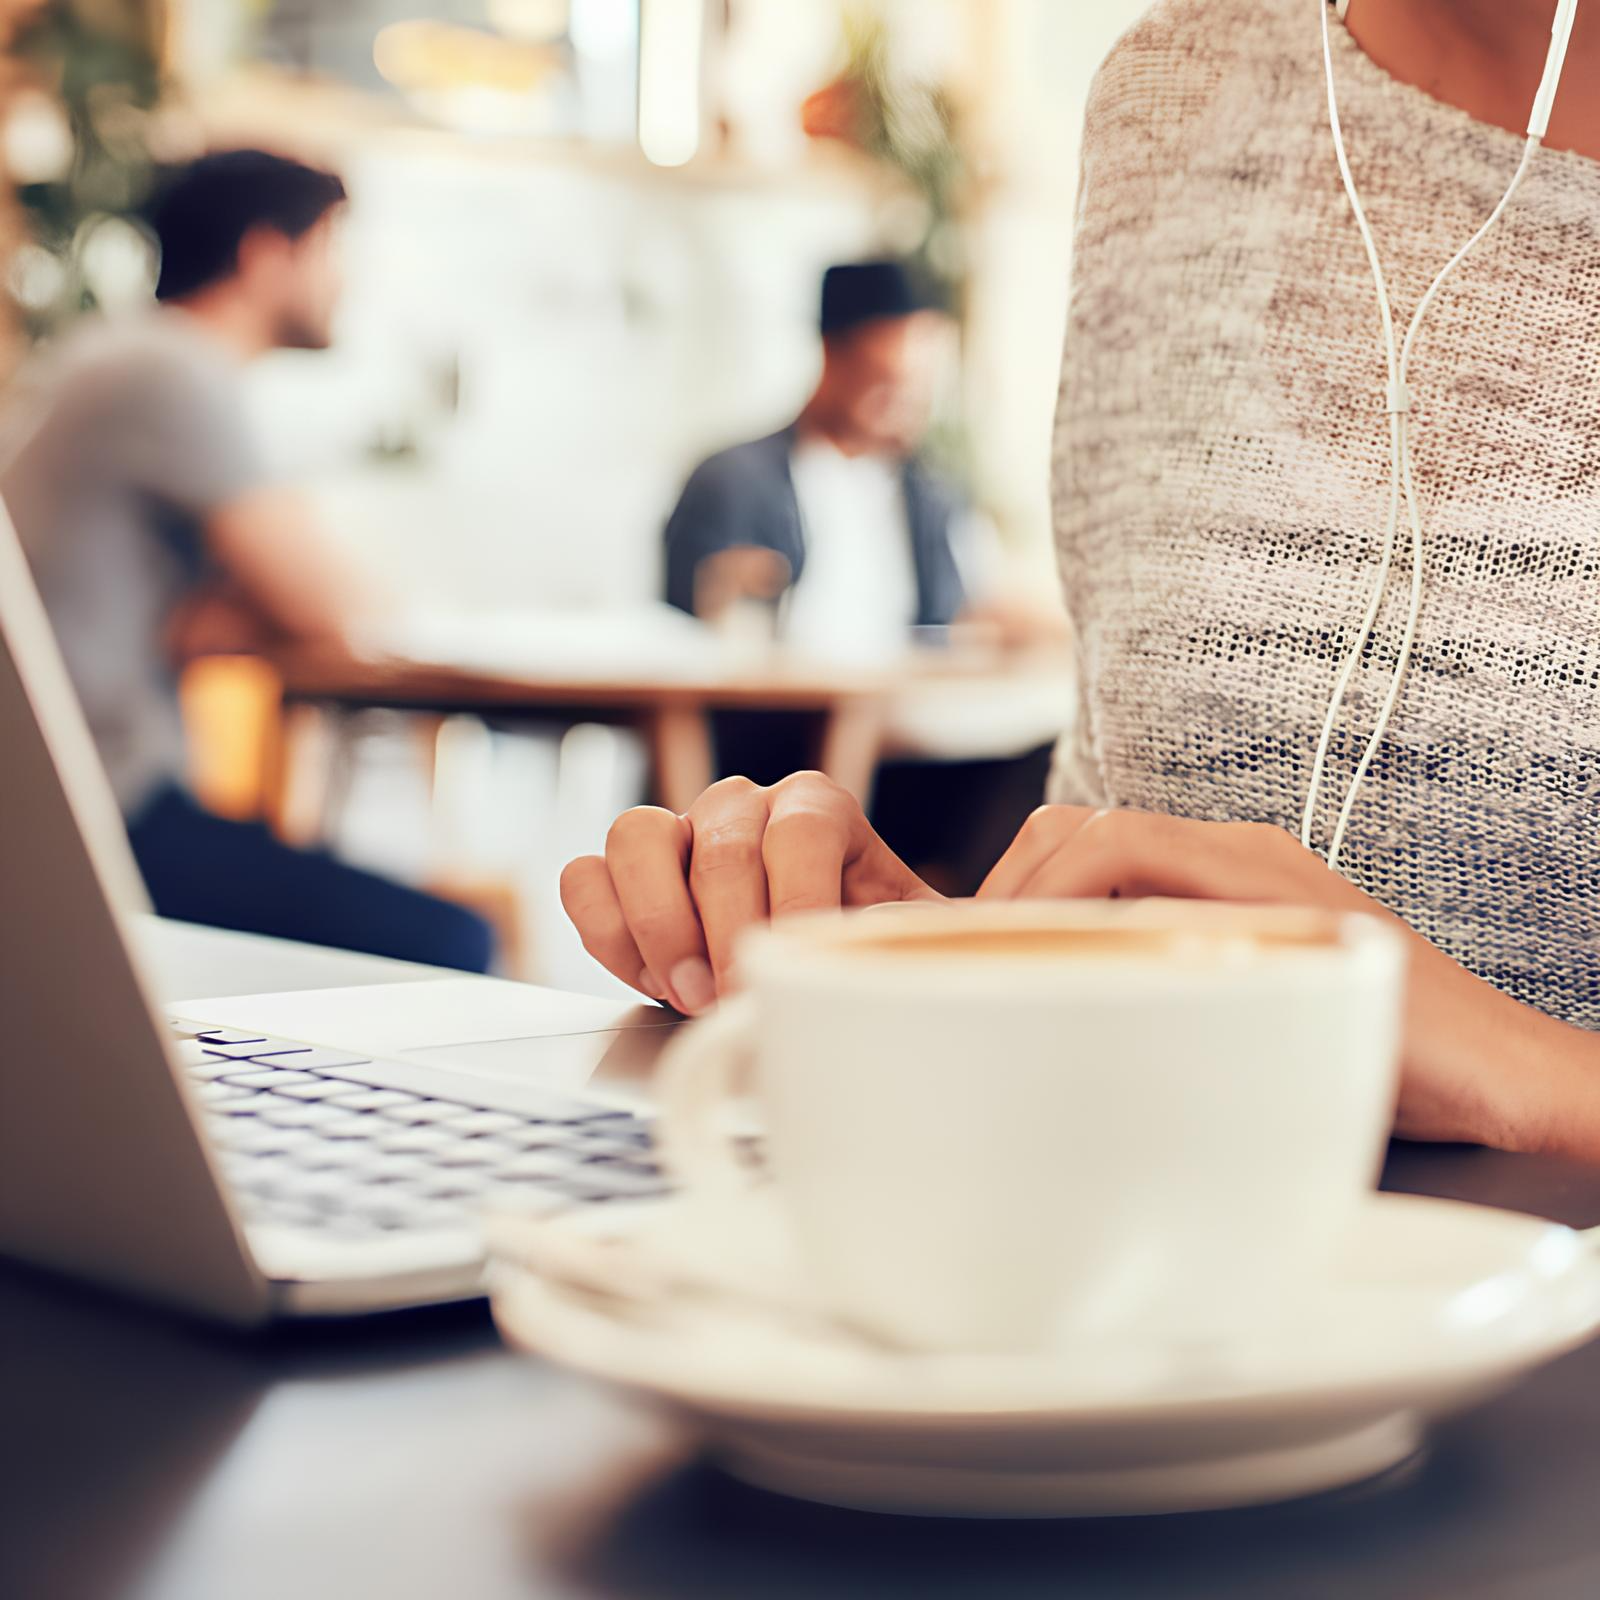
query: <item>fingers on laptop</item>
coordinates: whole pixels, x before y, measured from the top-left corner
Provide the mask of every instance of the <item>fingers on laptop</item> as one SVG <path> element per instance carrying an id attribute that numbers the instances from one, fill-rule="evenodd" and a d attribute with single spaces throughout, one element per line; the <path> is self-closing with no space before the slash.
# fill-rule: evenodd
<path id="1" fill-rule="evenodd" d="M 588 954 L 619 979 L 655 1000 L 667 999 L 665 986 L 649 971 L 630 931 L 604 857 L 590 855 L 572 860 L 562 872 L 560 883 L 561 901 Z"/>
<path id="2" fill-rule="evenodd" d="M 763 844 L 763 862 L 771 911 L 773 917 L 839 907 L 843 899 L 844 862 L 853 842 L 857 816 L 864 832 L 871 832 L 854 801 L 835 785 L 807 772 L 774 787 Z"/>
<path id="3" fill-rule="evenodd" d="M 723 992 L 732 984 L 735 943 L 749 926 L 766 920 L 769 914 L 767 873 L 764 858 L 764 842 L 769 822 L 769 792 L 744 778 L 733 777 L 714 784 L 701 795 L 685 816 L 691 833 L 688 874 L 690 894 L 697 911 L 716 992 Z"/>
<path id="4" fill-rule="evenodd" d="M 665 998 L 679 1010 L 695 1014 L 714 1000 L 710 967 L 696 909 L 687 881 L 692 831 L 686 819 L 659 807 L 640 807 L 623 814 L 612 826 L 606 842 L 605 863 L 628 930 L 645 967 L 663 988 Z"/>
<path id="5" fill-rule="evenodd" d="M 848 790 L 822 773 L 801 771 L 767 790 L 769 815 L 762 845 L 771 915 L 775 918 L 810 911 L 944 898 L 912 871 L 876 832 L 857 798 Z"/>
<path id="6" fill-rule="evenodd" d="M 682 817 L 656 807 L 635 808 L 617 819 L 608 836 L 605 855 L 580 858 L 562 875 L 562 901 L 591 955 L 629 985 L 695 1015 L 734 985 L 738 939 L 753 924 L 799 912 L 880 901 L 937 898 L 876 836 L 854 796 L 820 773 L 798 773 L 767 789 L 740 777 L 711 786 Z"/>

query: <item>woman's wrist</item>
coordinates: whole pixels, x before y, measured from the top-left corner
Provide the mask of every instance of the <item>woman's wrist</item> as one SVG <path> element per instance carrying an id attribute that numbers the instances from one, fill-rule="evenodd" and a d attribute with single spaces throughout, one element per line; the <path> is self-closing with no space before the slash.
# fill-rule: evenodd
<path id="1" fill-rule="evenodd" d="M 1600 1037 L 1535 1012 L 1536 1022 L 1528 1037 L 1528 1049 L 1520 1056 L 1524 1070 L 1517 1107 L 1520 1137 L 1517 1148 L 1536 1153 L 1554 1154 L 1600 1163 Z"/>
<path id="2" fill-rule="evenodd" d="M 1514 1152 L 1562 1154 L 1600 1162 L 1600 1037 L 1562 1023 L 1498 990 L 1419 938 L 1414 947 L 1407 1018 L 1406 1072 L 1397 1129 L 1403 1136 L 1477 1143 Z"/>
<path id="3" fill-rule="evenodd" d="M 1520 1153 L 1547 1153 L 1600 1161 L 1600 1040 L 1492 989 L 1489 1004 L 1464 1010 L 1460 1021 L 1472 1034 L 1465 1058 L 1475 1064 L 1476 1108 L 1482 1143 Z"/>

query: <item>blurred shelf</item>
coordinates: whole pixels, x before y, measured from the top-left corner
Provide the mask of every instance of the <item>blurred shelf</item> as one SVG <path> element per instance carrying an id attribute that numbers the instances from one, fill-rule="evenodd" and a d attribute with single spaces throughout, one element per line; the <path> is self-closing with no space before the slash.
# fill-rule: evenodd
<path id="1" fill-rule="evenodd" d="M 293 76 L 273 68 L 257 66 L 237 70 L 188 94 L 187 105 L 207 143 L 284 145 L 310 157 L 335 160 L 374 150 L 434 159 L 578 171 L 619 182 L 741 192 L 779 191 L 881 203 L 916 194 L 899 176 L 866 155 L 837 143 L 811 143 L 803 161 L 777 167 L 712 153 L 673 168 L 654 166 L 631 144 L 604 145 L 572 138 L 470 134 L 428 123 L 398 100 L 370 94 L 332 80 Z"/>

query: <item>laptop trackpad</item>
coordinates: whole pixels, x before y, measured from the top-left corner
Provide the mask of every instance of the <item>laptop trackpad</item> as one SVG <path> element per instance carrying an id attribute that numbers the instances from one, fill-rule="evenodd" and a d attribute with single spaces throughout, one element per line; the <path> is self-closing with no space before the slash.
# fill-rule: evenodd
<path id="1" fill-rule="evenodd" d="M 372 1056 L 394 1056 L 407 1051 L 519 1038 L 539 1038 L 658 1024 L 676 1019 L 660 1007 L 574 994 L 490 978 L 466 977 L 389 984 L 169 1002 L 163 1009 L 171 1015 L 216 1026 L 296 1039 Z"/>
<path id="2" fill-rule="evenodd" d="M 505 1084 L 534 1083 L 560 1089 L 646 1090 L 660 1051 L 676 1029 L 669 1024 L 566 1036 L 499 1039 L 401 1051 L 391 1057 L 395 1062 L 413 1063 Z"/>
<path id="3" fill-rule="evenodd" d="M 163 1008 L 171 1015 L 199 1023 L 325 1046 L 395 1064 L 384 1085 L 446 1095 L 469 1092 L 472 1083 L 571 1089 L 587 1086 L 637 1090 L 647 1084 L 657 1054 L 679 1019 L 657 1006 L 606 1000 L 486 978 L 458 978 L 312 991 L 180 1001 Z M 409 1081 L 387 1083 L 397 1073 Z"/>

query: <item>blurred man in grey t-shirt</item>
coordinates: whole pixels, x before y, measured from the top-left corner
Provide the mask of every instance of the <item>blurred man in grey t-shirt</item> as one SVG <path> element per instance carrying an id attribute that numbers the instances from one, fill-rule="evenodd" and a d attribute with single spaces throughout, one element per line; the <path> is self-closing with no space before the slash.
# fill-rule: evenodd
<path id="1" fill-rule="evenodd" d="M 461 967 L 484 969 L 491 958 L 488 928 L 464 910 L 310 852 L 292 851 L 258 827 L 204 813 L 188 792 L 176 673 L 193 648 L 250 648 L 285 640 L 339 647 L 364 604 L 360 586 L 335 562 L 303 497 L 270 481 L 246 416 L 241 377 L 245 363 L 273 348 L 325 348 L 340 288 L 334 233 L 345 190 L 335 175 L 263 152 L 243 150 L 207 156 L 170 176 L 153 201 L 149 219 L 161 252 L 157 310 L 122 324 L 89 323 L 39 360 L 11 395 L 0 440 L 0 490 L 17 526 L 158 912 L 170 916 Z"/>
<path id="2" fill-rule="evenodd" d="M 111 782 L 126 815 L 135 819 L 164 785 L 183 784 L 186 762 L 173 656 L 182 617 L 212 594 L 221 602 L 225 571 L 207 547 L 207 519 L 271 490 L 242 410 L 237 360 L 190 317 L 168 310 L 121 326 L 94 325 L 80 331 L 26 380 L 11 409 L 11 425 L 27 439 L 0 474 L 0 485 L 23 540 Z"/>

